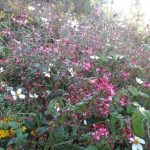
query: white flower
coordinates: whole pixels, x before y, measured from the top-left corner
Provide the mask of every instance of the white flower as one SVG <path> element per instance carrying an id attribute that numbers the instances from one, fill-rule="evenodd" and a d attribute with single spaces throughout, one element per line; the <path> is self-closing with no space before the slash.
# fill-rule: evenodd
<path id="1" fill-rule="evenodd" d="M 71 76 L 75 76 L 76 72 L 73 71 L 73 68 L 68 68 L 69 73 L 70 71 Z"/>
<path id="2" fill-rule="evenodd" d="M 60 107 L 56 106 L 54 106 L 54 108 L 57 112 L 60 111 Z"/>
<path id="3" fill-rule="evenodd" d="M 115 61 L 118 59 L 122 59 L 126 56 L 122 55 L 116 55 L 115 57 Z"/>
<path id="4" fill-rule="evenodd" d="M 33 94 L 29 93 L 29 97 L 32 98 L 38 98 L 38 95 L 37 94 Z"/>
<path id="5" fill-rule="evenodd" d="M 107 56 L 107 59 L 112 59 L 112 57 L 111 56 Z"/>
<path id="6" fill-rule="evenodd" d="M 33 11 L 36 9 L 32 6 L 28 6 L 28 10 Z"/>
<path id="7" fill-rule="evenodd" d="M 7 87 L 6 90 L 9 91 L 13 91 L 13 87 Z"/>
<path id="8" fill-rule="evenodd" d="M 2 81 L 0 83 L 1 87 L 4 87 L 2 88 L 6 87 L 7 87 L 7 86 L 6 82 Z"/>
<path id="9" fill-rule="evenodd" d="M 48 71 L 51 71 L 51 67 L 53 67 L 55 65 L 51 63 L 49 65 Z"/>
<path id="10" fill-rule="evenodd" d="M 140 78 L 136 78 L 136 82 L 139 84 L 143 84 L 144 83 Z"/>
<path id="11" fill-rule="evenodd" d="M 99 57 L 95 55 L 94 56 L 90 56 L 90 58 L 94 60 L 95 59 L 96 60 L 100 58 L 101 57 Z"/>
<path id="12" fill-rule="evenodd" d="M 47 90 L 46 92 L 49 96 L 51 93 L 51 91 Z"/>
<path id="13" fill-rule="evenodd" d="M 25 99 L 25 95 L 21 94 L 22 90 L 20 87 L 15 93 L 15 91 L 11 91 L 11 93 L 13 97 L 14 101 L 15 100 L 19 97 L 21 99 Z"/>
<path id="14" fill-rule="evenodd" d="M 3 67 L 0 67 L 0 73 L 4 72 L 4 71 Z"/>
<path id="15" fill-rule="evenodd" d="M 70 24 L 70 25 L 73 29 L 74 27 L 79 25 L 77 21 L 78 20 L 68 20 L 67 23 Z"/>
<path id="16" fill-rule="evenodd" d="M 54 64 L 50 63 L 49 66 L 50 67 L 54 66 Z"/>
<path id="17" fill-rule="evenodd" d="M 133 144 L 132 145 L 132 150 L 143 150 L 143 148 L 141 144 L 145 144 L 145 141 L 142 139 L 136 136 L 134 138 L 130 138 L 130 140 Z"/>
<path id="18" fill-rule="evenodd" d="M 45 77 L 49 77 L 50 79 L 50 74 L 46 72 L 42 72 L 45 74 Z"/>
<path id="19" fill-rule="evenodd" d="M 41 6 L 42 5 L 38 3 L 37 6 Z"/>
<path id="20" fill-rule="evenodd" d="M 47 22 L 49 20 L 43 17 L 41 17 L 42 22 Z"/>
<path id="21" fill-rule="evenodd" d="M 87 125 L 87 122 L 85 118 L 83 121 L 84 125 Z"/>

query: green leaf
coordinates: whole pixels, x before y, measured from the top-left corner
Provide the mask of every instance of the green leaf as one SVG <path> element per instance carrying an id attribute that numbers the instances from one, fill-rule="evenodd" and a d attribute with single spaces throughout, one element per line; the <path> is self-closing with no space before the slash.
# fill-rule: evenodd
<path id="1" fill-rule="evenodd" d="M 134 96 L 138 96 L 139 94 L 139 92 L 137 88 L 132 86 L 130 87 L 129 88 L 130 93 Z"/>
<path id="2" fill-rule="evenodd" d="M 141 96 L 146 98 L 150 98 L 150 96 L 149 95 L 145 93 L 140 91 L 139 94 Z"/>
<path id="3" fill-rule="evenodd" d="M 53 100 L 51 100 L 49 104 L 48 109 L 49 112 L 53 112 L 55 104 L 55 101 Z"/>
<path id="4" fill-rule="evenodd" d="M 41 135 L 48 131 L 48 127 L 40 127 L 39 129 L 38 127 L 36 131 L 38 135 Z"/>
<path id="5" fill-rule="evenodd" d="M 114 114 L 111 116 L 111 129 L 112 133 L 115 133 L 116 129 L 117 116 Z"/>
<path id="6" fill-rule="evenodd" d="M 17 138 L 12 138 L 12 140 L 11 138 L 7 144 L 7 146 L 11 145 L 17 142 Z"/>
<path id="7" fill-rule="evenodd" d="M 6 150 L 4 148 L 0 147 L 0 150 Z"/>
<path id="8" fill-rule="evenodd" d="M 55 135 L 57 138 L 66 137 L 66 133 L 64 128 L 62 127 L 61 127 L 56 130 L 55 131 Z"/>
<path id="9" fill-rule="evenodd" d="M 100 56 L 99 62 L 99 66 L 101 66 L 101 67 L 105 65 L 105 57 L 104 56 Z"/>
<path id="10" fill-rule="evenodd" d="M 15 129 L 19 126 L 18 125 L 16 122 L 8 122 L 9 126 L 10 126 Z"/>
<path id="11" fill-rule="evenodd" d="M 90 145 L 85 149 L 90 150 L 99 150 L 95 147 L 97 146 L 91 145 Z"/>
<path id="12" fill-rule="evenodd" d="M 127 109 L 127 113 L 130 114 L 131 114 L 135 111 L 135 107 L 132 105 L 128 105 Z"/>
<path id="13" fill-rule="evenodd" d="M 138 110 L 137 110 L 133 113 L 132 120 L 132 124 L 134 133 L 138 136 L 143 137 L 144 135 L 144 126 L 142 118 L 142 115 L 140 111 Z"/>
<path id="14" fill-rule="evenodd" d="M 85 141 L 89 139 L 90 139 L 90 134 L 84 134 L 80 136 L 79 139 L 81 141 Z"/>

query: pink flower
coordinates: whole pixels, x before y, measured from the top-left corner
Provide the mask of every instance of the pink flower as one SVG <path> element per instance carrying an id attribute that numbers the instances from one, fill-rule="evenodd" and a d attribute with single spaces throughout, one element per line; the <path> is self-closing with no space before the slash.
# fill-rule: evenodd
<path id="1" fill-rule="evenodd" d="M 90 63 L 83 62 L 85 63 L 83 63 L 83 67 L 86 71 L 90 71 L 92 67 Z"/>
<path id="2" fill-rule="evenodd" d="M 125 95 L 121 96 L 121 97 L 119 102 L 121 106 L 128 106 L 128 101 Z"/>
<path id="3" fill-rule="evenodd" d="M 109 134 L 109 132 L 106 128 L 102 127 L 98 127 L 99 126 L 97 125 L 93 125 L 93 126 L 97 126 L 96 129 L 97 127 L 97 130 L 96 131 L 92 133 L 92 137 L 96 140 L 98 141 L 99 140 L 103 137 L 107 137 Z"/>
<path id="4" fill-rule="evenodd" d="M 126 71 L 123 71 L 121 74 L 122 78 L 126 81 L 129 79 L 130 73 Z"/>
<path id="5" fill-rule="evenodd" d="M 150 82 L 146 82 L 142 85 L 146 88 L 150 88 Z"/>

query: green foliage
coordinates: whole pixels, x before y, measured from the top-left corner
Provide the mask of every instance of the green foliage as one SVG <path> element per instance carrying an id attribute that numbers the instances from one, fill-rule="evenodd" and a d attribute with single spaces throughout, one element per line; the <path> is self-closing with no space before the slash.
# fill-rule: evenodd
<path id="1" fill-rule="evenodd" d="M 65 0 L 45 2 L 34 4 L 31 0 L 25 1 L 13 0 L 15 1 L 9 1 L 8 6 L 21 12 L 14 14 L 10 14 L 6 17 L 0 17 L 1 21 L 0 26 L 0 94 L 0 146 L 6 149 L 22 149 L 65 150 L 69 149 L 78 150 L 111 150 L 114 145 L 117 150 L 125 149 L 126 150 L 132 149 L 129 140 L 132 136 L 149 137 L 145 129 L 149 127 L 150 122 L 149 85 L 149 66 L 147 66 L 149 51 L 141 51 L 142 47 L 148 47 L 149 43 L 143 40 L 146 33 L 138 32 L 137 27 L 135 28 L 123 21 L 120 23 L 117 17 L 112 16 L 106 6 L 104 0 Z M 137 77 L 143 79 L 142 83 L 135 82 Z M 136 56 L 142 56 L 138 60 Z M 21 94 L 25 96 L 25 98 L 21 98 Z M 21 89 L 21 93 L 16 90 Z"/>
<path id="2" fill-rule="evenodd" d="M 135 111 L 132 116 L 132 124 L 134 132 L 137 136 L 143 137 L 144 135 L 144 124 L 141 112 L 139 110 L 135 110 Z"/>

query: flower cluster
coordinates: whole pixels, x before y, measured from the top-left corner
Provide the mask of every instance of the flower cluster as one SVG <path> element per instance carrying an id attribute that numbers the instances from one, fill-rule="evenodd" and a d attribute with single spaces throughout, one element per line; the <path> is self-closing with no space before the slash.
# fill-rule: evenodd
<path id="1" fill-rule="evenodd" d="M 1 128 L 0 133 L 0 139 L 5 138 L 9 138 L 13 136 L 13 130 L 2 130 Z"/>
<path id="2" fill-rule="evenodd" d="M 126 96 L 124 95 L 122 95 L 119 100 L 119 102 L 122 107 L 127 106 L 128 106 L 128 101 Z"/>
<path id="3" fill-rule="evenodd" d="M 92 133 L 92 137 L 96 140 L 98 141 L 99 140 L 104 137 L 107 138 L 109 134 L 109 133 L 108 129 L 105 128 L 103 124 L 93 124 L 94 131 L 95 129 L 96 131 Z"/>

